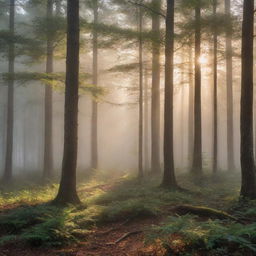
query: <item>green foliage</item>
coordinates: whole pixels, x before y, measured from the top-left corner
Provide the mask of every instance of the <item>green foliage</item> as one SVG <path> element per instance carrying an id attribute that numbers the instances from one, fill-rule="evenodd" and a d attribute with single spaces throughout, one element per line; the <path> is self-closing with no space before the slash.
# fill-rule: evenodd
<path id="1" fill-rule="evenodd" d="M 34 24 L 34 31 L 37 38 L 44 41 L 48 39 L 54 42 L 54 46 L 55 45 L 61 40 L 65 38 L 66 32 L 66 18 L 61 16 L 55 16 L 51 18 L 50 19 L 45 17 L 43 18 L 38 18 L 33 22 Z"/>
<path id="2" fill-rule="evenodd" d="M 255 221 L 256 219 L 256 200 L 241 200 L 232 205 L 232 209 L 239 218 L 246 219 L 253 221 Z"/>
<path id="3" fill-rule="evenodd" d="M 78 187 L 79 196 L 83 202 L 83 206 L 60 208 L 51 206 L 44 203 L 52 200 L 57 191 L 58 185 L 50 184 L 43 186 L 34 185 L 29 181 L 25 184 L 27 189 L 16 187 L 16 191 L 9 192 L 4 186 L 0 195 L 0 231 L 0 240 L 2 244 L 19 242 L 35 246 L 59 246 L 78 241 L 85 238 L 94 226 L 99 226 L 111 222 L 137 221 L 141 218 L 149 217 L 170 216 L 170 209 L 181 204 L 189 204 L 204 205 L 225 210 L 238 198 L 239 193 L 234 191 L 240 186 L 235 177 L 225 176 L 217 181 L 213 181 L 210 176 L 205 178 L 205 187 L 198 188 L 197 194 L 189 193 L 174 192 L 159 188 L 160 181 L 159 177 L 144 179 L 142 184 L 134 176 L 117 174 L 101 171 L 96 171 L 83 178 L 78 178 L 81 182 Z M 160 239 L 161 243 L 168 248 L 172 246 L 170 237 L 179 235 L 186 247 L 184 253 L 193 250 L 207 250 L 217 253 L 211 255 L 218 255 L 222 252 L 227 251 L 227 256 L 230 251 L 229 244 L 234 245 L 236 249 L 240 247 L 250 252 L 255 250 L 253 243 L 256 235 L 255 224 L 243 225 L 231 222 L 211 221 L 200 222 L 191 215 L 180 217 L 171 217 L 162 225 L 154 228 L 149 235 L 149 241 Z M 255 203 L 241 205 L 232 211 L 238 218 L 241 211 L 245 213 L 245 217 L 251 216 Z M 178 176 L 179 184 L 195 192 L 195 188 L 186 176 Z"/>
<path id="4" fill-rule="evenodd" d="M 71 211 L 69 208 L 65 209 L 61 209 L 56 207 L 44 205 L 39 206 L 29 207 L 23 207 L 19 209 L 12 211 L 8 214 L 0 217 L 0 226 L 2 231 L 3 229 L 6 235 L 1 238 L 0 241 L 1 244 L 5 243 L 6 241 L 11 242 L 12 240 L 19 241 L 35 246 L 57 246 L 63 244 L 67 244 L 76 241 L 75 237 L 72 233 L 75 228 L 77 227 L 72 217 Z"/>
<path id="5" fill-rule="evenodd" d="M 26 85 L 28 83 L 32 81 L 38 81 L 44 84 L 45 85 L 50 86 L 54 89 L 59 91 L 63 91 L 65 87 L 65 73 L 50 73 L 28 72 L 21 72 L 17 73 L 17 72 L 13 74 L 5 73 L 2 74 L 3 81 L 7 81 L 12 79 L 22 85 Z M 79 74 L 80 78 L 80 85 L 79 92 L 80 94 L 89 93 L 95 98 L 96 98 L 105 94 L 105 90 L 103 87 L 95 86 L 91 84 L 88 83 L 88 79 L 91 78 L 91 75 L 87 73 L 81 73 Z"/>
<path id="6" fill-rule="evenodd" d="M 31 55 L 37 56 L 41 56 L 42 52 L 42 44 L 40 41 L 33 39 L 28 38 L 17 34 L 13 35 L 7 30 L 1 30 L 0 33 L 0 47 L 1 53 L 5 56 L 7 55 L 9 46 L 11 44 L 15 44 L 15 55 L 17 56 L 26 55 L 33 56 Z"/>
<path id="7" fill-rule="evenodd" d="M 177 202 L 182 203 L 188 203 L 192 201 L 190 195 L 178 192 L 171 192 L 167 190 L 164 190 L 158 187 L 157 188 L 158 183 L 157 180 L 150 180 L 144 181 L 143 185 L 139 183 L 136 179 L 132 178 L 130 179 L 128 178 L 119 184 L 117 183 L 108 193 L 104 193 L 93 199 L 95 204 L 106 205 L 112 203 L 110 202 L 124 201 L 132 199 L 137 200 L 141 200 L 141 202 L 147 203 L 154 202 L 154 204 L 159 206 L 167 204 L 169 205 Z"/>
<path id="8" fill-rule="evenodd" d="M 102 222 L 110 222 L 131 219 L 147 217 L 152 216 L 156 216 L 160 213 L 159 202 L 154 200 L 154 199 L 150 201 L 146 201 L 142 199 L 130 199 L 120 202 L 114 202 L 110 205 L 109 206 L 104 208 L 100 216 L 99 217 L 99 221 Z"/>
<path id="9" fill-rule="evenodd" d="M 191 197 L 186 194 L 178 192 L 171 192 L 157 187 L 157 180 L 146 180 L 142 186 L 137 180 L 131 177 L 127 177 L 121 182 L 116 184 L 110 191 L 106 192 L 99 190 L 86 200 L 86 203 L 90 205 L 99 205 L 103 206 L 101 214 L 99 216 L 99 221 L 104 222 L 140 218 L 148 216 L 156 216 L 164 212 L 164 207 L 167 206 L 173 205 L 177 203 L 188 203 L 191 201 Z"/>
<path id="10" fill-rule="evenodd" d="M 185 9 L 189 10 L 193 9 L 197 7 L 204 8 L 206 8 L 212 5 L 212 0 L 181 0 L 179 3 L 180 8 L 184 10 Z"/>
<path id="11" fill-rule="evenodd" d="M 108 70 L 110 72 L 128 72 L 136 70 L 138 70 L 139 66 L 139 63 L 128 63 L 130 64 L 126 64 L 118 65 L 113 67 Z"/>
<path id="12" fill-rule="evenodd" d="M 58 187 L 55 183 L 51 185 L 39 186 L 40 185 L 27 186 L 24 190 L 24 188 L 17 191 L 14 190 L 10 192 L 4 190 L 0 191 L 0 208 L 5 207 L 9 205 L 32 204 L 46 202 L 52 199 L 52 197 L 56 192 Z"/>
<path id="13" fill-rule="evenodd" d="M 256 238 L 256 224 L 243 225 L 241 224 L 216 220 L 211 220 L 200 222 L 194 216 L 188 215 L 175 217 L 169 217 L 167 221 L 161 226 L 154 227 L 150 232 L 148 237 L 149 241 L 160 239 L 164 246 L 171 250 L 174 246 L 175 241 L 173 237 L 177 236 L 184 240 L 187 252 L 211 250 L 219 248 L 228 248 L 232 245 L 234 247 L 248 250 L 254 253 L 256 252 L 256 248 L 255 244 Z"/>
<path id="14" fill-rule="evenodd" d="M 102 36 L 115 38 L 115 44 L 117 44 L 121 42 L 119 41 L 134 40 L 138 40 L 138 39 L 141 35 L 143 39 L 145 41 L 160 43 L 163 43 L 163 38 L 157 38 L 153 32 L 151 31 L 143 31 L 142 34 L 135 30 L 127 28 L 122 28 L 114 25 L 102 24 L 103 23 L 96 24 L 85 21 L 87 20 L 82 20 L 81 25 L 85 32 L 89 32 L 93 30 L 97 30 L 97 32 Z"/>

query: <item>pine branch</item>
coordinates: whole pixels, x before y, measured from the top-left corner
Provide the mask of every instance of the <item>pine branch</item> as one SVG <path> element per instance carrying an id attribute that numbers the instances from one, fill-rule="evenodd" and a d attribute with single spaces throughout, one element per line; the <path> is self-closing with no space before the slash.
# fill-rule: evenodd
<path id="1" fill-rule="evenodd" d="M 158 15 L 164 18 L 165 19 L 166 17 L 163 13 L 159 12 L 148 6 L 141 3 L 136 2 L 129 0 L 128 1 L 128 3 L 130 3 L 137 6 L 142 7 L 148 10 L 153 13 Z"/>

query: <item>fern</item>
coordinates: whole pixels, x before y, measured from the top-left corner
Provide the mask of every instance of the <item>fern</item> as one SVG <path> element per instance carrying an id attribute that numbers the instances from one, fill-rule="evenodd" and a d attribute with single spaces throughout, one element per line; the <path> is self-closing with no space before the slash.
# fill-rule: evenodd
<path id="1" fill-rule="evenodd" d="M 223 245 L 226 245 L 231 243 L 236 245 L 237 247 L 249 250 L 256 254 L 256 247 L 255 243 L 256 239 L 256 224 L 244 225 L 236 223 L 231 222 L 227 222 L 216 220 L 210 220 L 205 222 L 201 222 L 197 221 L 195 217 L 190 215 L 186 215 L 181 217 L 170 217 L 164 225 L 155 227 L 150 232 L 148 237 L 149 241 L 160 239 L 165 245 L 172 247 L 170 239 L 171 236 L 177 234 L 181 236 L 186 243 L 190 245 L 190 249 L 196 248 L 200 250 L 210 250 L 219 248 Z"/>

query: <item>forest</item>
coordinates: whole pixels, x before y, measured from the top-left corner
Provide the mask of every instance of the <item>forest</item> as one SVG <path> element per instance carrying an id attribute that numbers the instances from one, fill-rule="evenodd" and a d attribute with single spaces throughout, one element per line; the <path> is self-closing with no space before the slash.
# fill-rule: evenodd
<path id="1" fill-rule="evenodd" d="M 256 65 L 254 64 L 256 51 L 254 18 L 256 11 L 255 0 L 20 0 L 0 0 L 0 256 L 206 256 L 256 256 L 256 99 L 254 91 Z"/>

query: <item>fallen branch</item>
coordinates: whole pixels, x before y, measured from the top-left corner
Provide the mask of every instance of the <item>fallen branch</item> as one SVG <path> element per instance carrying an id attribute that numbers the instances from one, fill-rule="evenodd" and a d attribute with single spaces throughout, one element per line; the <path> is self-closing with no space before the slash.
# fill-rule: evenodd
<path id="1" fill-rule="evenodd" d="M 135 235 L 143 232 L 142 230 L 139 230 L 135 231 L 129 232 L 125 234 L 115 241 L 116 242 L 107 243 L 107 245 L 115 245 L 119 243 L 132 235 Z"/>
<path id="2" fill-rule="evenodd" d="M 177 206 L 171 209 L 174 212 L 180 215 L 191 214 L 197 215 L 200 217 L 215 218 L 223 220 L 224 219 L 228 219 L 233 221 L 240 222 L 240 220 L 233 216 L 223 211 L 221 211 L 211 208 L 199 206 L 181 205 L 179 206 Z"/>

